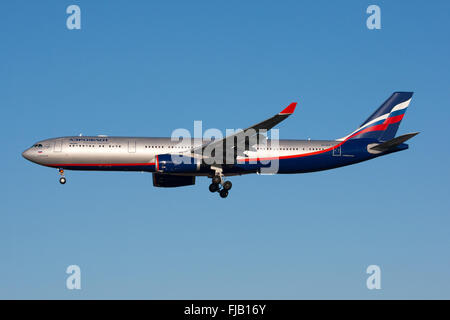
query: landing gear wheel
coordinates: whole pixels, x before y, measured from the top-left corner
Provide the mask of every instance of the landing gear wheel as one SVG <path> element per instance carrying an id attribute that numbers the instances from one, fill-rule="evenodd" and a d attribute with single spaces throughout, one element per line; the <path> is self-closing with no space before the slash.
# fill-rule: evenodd
<path id="1" fill-rule="evenodd" d="M 215 175 L 212 179 L 212 184 L 218 185 L 218 183 L 219 185 L 221 181 L 221 177 L 217 175 Z"/>
<path id="2" fill-rule="evenodd" d="M 228 191 L 224 189 L 223 188 L 220 192 L 220 197 L 222 198 L 226 198 L 228 195 Z"/>
<path id="3" fill-rule="evenodd" d="M 213 183 L 209 185 L 209 191 L 213 193 L 218 191 L 219 189 L 219 188 L 218 184 L 215 184 Z"/>
<path id="4" fill-rule="evenodd" d="M 66 178 L 65 177 L 61 177 L 59 180 L 59 181 L 61 184 L 65 184 L 66 182 Z"/>
<path id="5" fill-rule="evenodd" d="M 231 181 L 225 181 L 223 184 L 223 189 L 228 190 L 230 190 L 232 188 L 232 184 Z"/>

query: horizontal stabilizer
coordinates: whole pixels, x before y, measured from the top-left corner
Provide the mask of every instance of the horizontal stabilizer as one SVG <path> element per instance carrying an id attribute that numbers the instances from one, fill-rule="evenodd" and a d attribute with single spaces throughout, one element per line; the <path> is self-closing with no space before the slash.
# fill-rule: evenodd
<path id="1" fill-rule="evenodd" d="M 414 132 L 416 133 L 409 133 L 395 138 L 377 145 L 369 148 L 372 150 L 383 152 L 387 151 L 401 144 L 410 139 L 420 133 L 418 132 Z"/>

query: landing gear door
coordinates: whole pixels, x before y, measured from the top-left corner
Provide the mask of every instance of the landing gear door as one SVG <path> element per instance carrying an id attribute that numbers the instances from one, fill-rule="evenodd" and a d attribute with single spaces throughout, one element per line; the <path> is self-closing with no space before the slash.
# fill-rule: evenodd
<path id="1" fill-rule="evenodd" d="M 135 153 L 136 151 L 136 141 L 134 140 L 129 140 L 128 143 L 128 152 L 131 153 Z"/>
<path id="2" fill-rule="evenodd" d="M 331 155 L 336 156 L 341 156 L 341 146 L 339 146 L 333 149 L 333 154 Z"/>
<path id="3" fill-rule="evenodd" d="M 61 152 L 62 150 L 62 139 L 56 139 L 55 141 L 54 148 L 54 152 Z"/>

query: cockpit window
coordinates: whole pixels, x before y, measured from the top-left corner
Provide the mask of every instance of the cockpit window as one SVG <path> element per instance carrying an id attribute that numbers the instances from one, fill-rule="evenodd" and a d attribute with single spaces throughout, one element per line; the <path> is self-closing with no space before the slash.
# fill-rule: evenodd
<path id="1" fill-rule="evenodd" d="M 32 146 L 35 148 L 41 148 L 44 146 L 41 144 L 36 144 Z"/>

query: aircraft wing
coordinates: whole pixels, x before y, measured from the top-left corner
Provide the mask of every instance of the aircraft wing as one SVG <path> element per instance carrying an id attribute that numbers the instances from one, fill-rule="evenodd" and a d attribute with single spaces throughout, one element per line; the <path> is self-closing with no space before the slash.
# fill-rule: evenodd
<path id="1" fill-rule="evenodd" d="M 237 150 L 238 146 L 245 144 L 244 140 L 247 137 L 257 135 L 262 130 L 266 131 L 271 129 L 294 113 L 297 103 L 293 102 L 284 109 L 279 113 L 265 120 L 247 128 L 239 131 L 222 139 L 213 141 L 196 148 L 190 152 L 197 154 L 202 154 L 206 147 L 210 150 L 216 149 L 223 150 L 224 153 L 229 154 L 230 152 L 234 152 L 234 157 L 236 156 L 236 152 L 241 152 L 244 150 Z"/>

